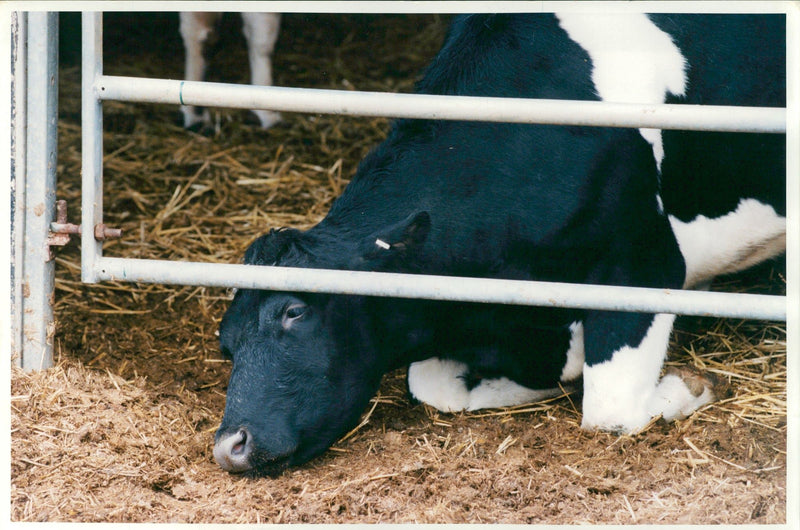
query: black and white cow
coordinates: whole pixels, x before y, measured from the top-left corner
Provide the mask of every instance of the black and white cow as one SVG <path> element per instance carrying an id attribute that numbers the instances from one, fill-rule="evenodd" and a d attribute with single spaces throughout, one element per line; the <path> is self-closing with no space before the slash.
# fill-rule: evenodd
<path id="1" fill-rule="evenodd" d="M 257 239 L 244 254 L 247 264 L 573 282 L 666 288 L 692 287 L 775 256 L 785 250 L 785 136 L 776 134 L 738 134 L 400 119 L 383 142 L 362 161 L 352 181 L 321 222 L 305 232 L 281 228 Z M 583 380 L 582 427 L 620 432 L 637 431 L 659 414 L 669 420 L 687 415 L 715 398 L 710 385 L 690 386 L 678 375 L 659 377 L 675 315 L 491 305 L 322 294 L 238 290 L 220 325 L 220 350 L 233 361 L 223 421 L 217 433 L 213 456 L 226 471 L 272 474 L 318 455 L 355 424 L 386 371 L 409 364 L 409 388 L 415 397 L 445 411 L 512 405 L 555 394 L 559 385 Z M 584 14 L 465 15 L 455 18 L 443 46 L 416 89 L 421 93 L 655 103 L 659 102 L 761 106 L 785 106 L 784 16 Z"/>
<path id="2" fill-rule="evenodd" d="M 278 35 L 280 23 L 280 13 L 260 13 L 242 12 L 243 32 L 247 42 L 249 63 L 251 76 L 251 84 L 266 86 L 272 85 L 272 70 L 271 57 Z M 185 80 L 200 81 L 205 80 L 207 62 L 204 54 L 217 38 L 217 29 L 222 13 L 216 12 L 181 12 L 179 16 L 180 22 L 179 28 L 185 51 Z M 181 107 L 184 127 L 195 129 L 212 128 L 211 116 L 207 109 L 187 105 Z M 266 110 L 252 110 L 262 128 L 268 128 L 282 120 L 279 112 Z"/>

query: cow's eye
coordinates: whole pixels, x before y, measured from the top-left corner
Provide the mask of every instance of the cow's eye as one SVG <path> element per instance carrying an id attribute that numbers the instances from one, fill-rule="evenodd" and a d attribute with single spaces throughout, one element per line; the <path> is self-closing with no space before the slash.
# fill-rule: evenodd
<path id="1" fill-rule="evenodd" d="M 293 324 L 303 319 L 310 311 L 309 307 L 304 304 L 291 304 L 285 308 L 282 320 L 283 327 L 288 330 Z"/>
<path id="2" fill-rule="evenodd" d="M 307 311 L 307 306 L 300 304 L 296 304 L 298 305 L 293 305 L 288 307 L 285 312 L 287 318 L 296 319 L 302 317 Z"/>

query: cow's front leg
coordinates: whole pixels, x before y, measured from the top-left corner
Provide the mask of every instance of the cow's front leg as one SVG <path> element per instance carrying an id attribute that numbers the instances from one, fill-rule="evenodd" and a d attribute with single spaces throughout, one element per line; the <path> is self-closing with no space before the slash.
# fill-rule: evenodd
<path id="1" fill-rule="evenodd" d="M 649 315 L 601 312 L 588 315 L 586 322 L 586 360 L 583 371 L 584 387 L 582 428 L 587 429 L 599 429 L 614 432 L 633 433 L 645 427 L 654 417 L 661 416 L 668 421 L 685 417 L 704 405 L 717 399 L 711 382 L 688 370 L 672 370 L 659 381 L 659 375 L 664 361 L 675 316 L 670 314 Z"/>
<path id="2" fill-rule="evenodd" d="M 412 363 L 408 366 L 407 381 L 409 394 L 415 399 L 444 412 L 455 412 L 467 409 L 469 405 L 469 390 L 466 378 L 468 371 L 468 366 L 461 362 L 453 360 L 433 357 L 428 359 Z"/>
<path id="3" fill-rule="evenodd" d="M 539 401 L 561 394 L 562 388 L 542 389 L 532 389 L 519 384 L 504 376 L 479 378 L 472 374 L 468 365 L 459 361 L 434 357 L 413 363 L 408 368 L 408 388 L 412 397 L 443 412 L 473 411 L 488 408 L 496 408 L 512 406 Z"/>

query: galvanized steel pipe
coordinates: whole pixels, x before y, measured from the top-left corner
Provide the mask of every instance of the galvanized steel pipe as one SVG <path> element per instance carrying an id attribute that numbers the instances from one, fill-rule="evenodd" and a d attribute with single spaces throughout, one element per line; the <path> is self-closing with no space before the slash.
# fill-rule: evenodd
<path id="1" fill-rule="evenodd" d="M 611 310 L 747 318 L 786 321 L 786 298 L 781 296 L 592 285 L 549 282 L 474 278 L 262 266 L 103 257 L 96 262 L 95 276 L 101 280 L 117 280 L 188 285 L 229 287 L 286 291 L 319 292 L 425 299 Z"/>
<path id="2" fill-rule="evenodd" d="M 102 223 L 103 207 L 103 123 L 102 102 L 95 97 L 92 89 L 94 81 L 102 75 L 103 67 L 103 49 L 102 12 L 90 12 L 82 14 L 82 71 L 81 76 L 82 148 L 82 182 L 81 201 L 82 215 L 81 222 L 82 226 L 93 227 Z M 102 246 L 94 237 L 92 230 L 83 230 L 81 237 L 81 280 L 86 283 L 94 283 L 96 279 L 93 274 L 95 260 L 102 256 Z"/>
<path id="3" fill-rule="evenodd" d="M 684 105 L 672 104 L 648 105 L 591 101 L 431 95 L 348 91 L 199 82 L 100 75 L 96 78 L 93 86 L 95 97 L 100 100 L 110 100 L 272 110 L 276 111 L 445 120 L 460 120 L 548 124 L 736 132 L 784 133 L 786 129 L 785 108 Z"/>
<path id="4" fill-rule="evenodd" d="M 24 164 L 15 170 L 23 170 L 25 174 L 16 174 L 16 186 L 24 186 L 20 208 L 21 218 L 15 218 L 16 237 L 22 237 L 21 247 L 23 254 L 14 271 L 15 275 L 24 285 L 21 298 L 15 299 L 15 311 L 21 311 L 20 317 L 14 319 L 15 325 L 21 324 L 21 335 L 15 334 L 22 342 L 13 344 L 20 357 L 20 366 L 26 370 L 49 368 L 53 364 L 54 318 L 52 302 L 54 295 L 54 265 L 48 244 L 49 227 L 54 217 L 55 205 L 57 154 L 58 66 L 58 14 L 54 12 L 29 12 L 20 19 L 26 26 L 24 31 L 25 43 L 17 41 L 17 46 L 24 46 L 26 64 L 16 63 L 14 74 L 15 80 L 26 79 L 20 88 L 26 91 L 24 98 L 17 99 L 17 103 L 25 103 L 25 110 L 14 118 L 25 120 L 14 124 L 24 128 L 20 137 L 15 137 L 15 154 L 24 157 Z"/>

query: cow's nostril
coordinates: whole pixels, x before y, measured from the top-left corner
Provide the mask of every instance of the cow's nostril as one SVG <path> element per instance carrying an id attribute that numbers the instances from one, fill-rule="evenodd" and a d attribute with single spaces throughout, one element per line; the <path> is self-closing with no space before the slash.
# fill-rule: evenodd
<path id="1" fill-rule="evenodd" d="M 246 447 L 246 443 L 248 438 L 248 434 L 245 429 L 241 429 L 238 434 L 240 438 L 240 441 L 234 444 L 231 449 L 231 455 L 240 455 L 245 451 Z"/>
<path id="2" fill-rule="evenodd" d="M 241 472 L 250 469 L 249 458 L 252 447 L 252 440 L 246 428 L 242 427 L 239 431 L 220 438 L 215 445 L 214 450 L 214 457 L 218 464 L 224 469 L 230 472 Z"/>

